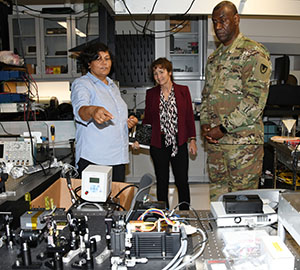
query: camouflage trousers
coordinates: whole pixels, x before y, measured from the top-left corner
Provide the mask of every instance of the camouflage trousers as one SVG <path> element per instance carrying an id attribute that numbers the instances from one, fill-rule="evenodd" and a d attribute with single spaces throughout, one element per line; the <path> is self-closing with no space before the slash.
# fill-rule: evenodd
<path id="1" fill-rule="evenodd" d="M 211 201 L 217 200 L 220 195 L 231 192 L 248 189 L 257 189 L 262 170 L 263 158 L 264 152 L 263 145 L 231 145 L 207 144 L 207 151 L 208 155 L 207 162 L 209 175 L 211 183 L 210 184 L 210 195 Z"/>

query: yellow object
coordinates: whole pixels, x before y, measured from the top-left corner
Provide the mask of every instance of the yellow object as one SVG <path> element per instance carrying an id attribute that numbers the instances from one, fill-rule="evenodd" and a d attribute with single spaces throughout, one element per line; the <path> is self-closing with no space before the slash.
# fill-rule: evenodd
<path id="1" fill-rule="evenodd" d="M 278 175 L 278 177 L 279 179 L 287 184 L 292 185 L 293 183 L 293 173 L 291 172 L 280 172 Z M 298 174 L 296 174 L 296 186 L 300 186 L 300 178 Z"/>
<path id="2" fill-rule="evenodd" d="M 45 196 L 45 210 L 50 210 L 50 204 L 49 197 L 47 196 Z"/>
<path id="3" fill-rule="evenodd" d="M 38 211 L 33 217 L 32 215 L 31 222 L 32 226 L 32 230 L 36 230 L 37 228 L 38 220 L 39 216 L 44 212 L 42 211 Z"/>
<path id="4" fill-rule="evenodd" d="M 53 125 L 51 125 L 50 129 L 51 135 L 51 139 L 53 143 L 55 139 L 55 126 Z"/>
<path id="5" fill-rule="evenodd" d="M 50 207 L 52 211 L 54 208 L 54 201 L 52 197 L 50 200 Z"/>
<path id="6" fill-rule="evenodd" d="M 61 67 L 59 66 L 54 66 L 53 69 L 53 74 L 61 74 Z"/>
<path id="7" fill-rule="evenodd" d="M 278 242 L 272 242 L 273 245 L 277 252 L 278 251 L 280 252 L 284 250 L 280 247 L 280 246 Z"/>
<path id="8" fill-rule="evenodd" d="M 28 191 L 26 194 L 25 192 L 25 201 L 28 201 L 29 205 L 29 209 L 33 208 L 32 207 L 31 202 L 31 195 Z"/>

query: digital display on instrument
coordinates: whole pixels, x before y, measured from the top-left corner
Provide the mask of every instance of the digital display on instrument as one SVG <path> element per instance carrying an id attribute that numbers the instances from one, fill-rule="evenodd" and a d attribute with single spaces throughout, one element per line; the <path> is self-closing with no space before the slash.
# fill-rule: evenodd
<path id="1" fill-rule="evenodd" d="M 4 144 L 0 144 L 0 158 L 3 158 L 4 154 Z"/>
<path id="2" fill-rule="evenodd" d="M 99 183 L 100 181 L 100 179 L 98 178 L 90 177 L 90 183 Z"/>

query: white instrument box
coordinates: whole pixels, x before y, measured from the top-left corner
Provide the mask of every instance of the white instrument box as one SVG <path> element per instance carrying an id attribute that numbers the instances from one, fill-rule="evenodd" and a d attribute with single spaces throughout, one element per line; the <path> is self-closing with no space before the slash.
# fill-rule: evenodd
<path id="1" fill-rule="evenodd" d="M 92 202 L 105 202 L 107 199 L 111 191 L 112 175 L 112 167 L 108 166 L 94 165 L 90 165 L 82 171 L 82 179 L 81 196 L 84 200 Z"/>

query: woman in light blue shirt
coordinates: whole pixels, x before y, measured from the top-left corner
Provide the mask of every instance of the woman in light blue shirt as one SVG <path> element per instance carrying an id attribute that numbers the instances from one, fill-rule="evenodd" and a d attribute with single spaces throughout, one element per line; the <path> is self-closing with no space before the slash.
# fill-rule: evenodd
<path id="1" fill-rule="evenodd" d="M 111 54 L 107 46 L 101 43 L 97 43 L 88 46 L 80 55 L 79 59 L 84 68 L 89 71 L 87 74 L 75 80 L 72 85 L 71 98 L 76 124 L 76 162 L 79 173 L 90 164 L 107 165 L 113 167 L 113 181 L 125 181 L 125 164 L 129 162 L 128 147 L 128 128 L 132 128 L 138 121 L 136 117 L 132 116 L 128 117 L 127 105 L 121 97 L 119 89 L 113 81 L 108 76 L 111 70 L 112 64 Z"/>

